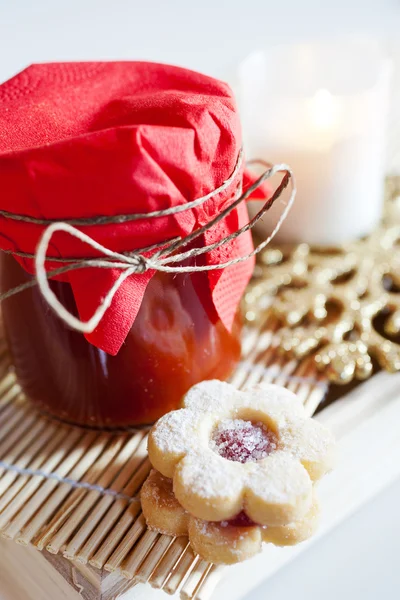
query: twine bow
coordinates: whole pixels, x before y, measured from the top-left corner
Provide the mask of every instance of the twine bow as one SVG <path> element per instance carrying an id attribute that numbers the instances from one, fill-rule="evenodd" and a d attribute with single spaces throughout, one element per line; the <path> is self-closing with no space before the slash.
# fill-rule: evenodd
<path id="1" fill-rule="evenodd" d="M 0 216 L 26 222 L 48 225 L 39 241 L 35 254 L 20 252 L 10 252 L 16 255 L 34 259 L 36 278 L 18 286 L 0 295 L 0 302 L 28 288 L 38 285 L 40 291 L 48 304 L 67 325 L 79 332 L 90 333 L 94 331 L 109 307 L 116 293 L 125 280 L 132 275 L 141 274 L 149 270 L 161 271 L 175 273 L 206 271 L 222 269 L 247 260 L 262 251 L 276 235 L 287 216 L 295 199 L 296 189 L 293 175 L 288 165 L 282 164 L 272 166 L 260 161 L 256 161 L 268 167 L 256 181 L 243 192 L 240 184 L 234 196 L 233 202 L 209 222 L 185 237 L 167 240 L 155 245 L 130 252 L 121 253 L 115 252 L 97 242 L 74 225 L 84 226 L 116 223 L 167 216 L 195 208 L 225 190 L 233 181 L 240 170 L 244 154 L 240 151 L 234 171 L 222 185 L 206 195 L 186 204 L 148 213 L 139 213 L 106 217 L 104 216 L 80 219 L 67 219 L 61 222 L 0 211 Z M 83 321 L 79 319 L 64 307 L 50 287 L 49 279 L 67 272 L 88 267 L 106 269 L 120 269 L 121 273 L 90 319 Z M 272 233 L 249 254 L 216 265 L 182 266 L 182 261 L 189 258 L 196 257 L 228 243 L 252 228 L 264 215 L 281 195 L 290 182 L 292 186 L 291 195 Z M 280 184 L 255 217 L 237 231 L 209 245 L 181 251 L 187 245 L 222 220 L 242 202 L 246 200 L 262 183 L 278 173 L 284 173 Z M 53 235 L 61 230 L 87 244 L 102 255 L 100 258 L 90 258 L 74 259 L 48 257 L 47 252 Z M 46 272 L 45 261 L 69 263 L 59 268 Z M 143 254 L 155 250 L 151 257 Z"/>

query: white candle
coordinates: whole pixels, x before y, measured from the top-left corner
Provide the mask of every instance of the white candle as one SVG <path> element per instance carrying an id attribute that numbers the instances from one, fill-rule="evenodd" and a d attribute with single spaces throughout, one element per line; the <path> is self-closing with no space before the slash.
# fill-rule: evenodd
<path id="1" fill-rule="evenodd" d="M 266 52 L 253 54 L 241 64 L 239 71 L 239 98 L 247 157 L 264 159 L 274 163 L 284 162 L 290 165 L 296 177 L 298 191 L 295 203 L 277 239 L 286 242 L 306 242 L 319 245 L 337 244 L 368 234 L 379 222 L 382 211 L 384 172 L 385 127 L 387 114 L 391 65 L 381 54 L 375 42 L 363 41 L 326 43 L 275 47 Z M 259 226 L 264 234 L 270 231 L 283 207 L 278 204 L 264 217 Z M 253 214 L 260 207 L 257 202 L 250 207 Z"/>

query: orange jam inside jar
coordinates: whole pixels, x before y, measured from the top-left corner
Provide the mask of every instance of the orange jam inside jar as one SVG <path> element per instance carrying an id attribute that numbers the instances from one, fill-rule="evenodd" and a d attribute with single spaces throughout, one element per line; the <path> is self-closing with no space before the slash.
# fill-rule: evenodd
<path id="1" fill-rule="evenodd" d="M 226 379 L 232 372 L 240 356 L 240 318 L 236 318 L 231 333 L 227 330 L 218 317 L 211 298 L 206 273 L 157 273 L 150 280 L 137 316 L 124 344 L 115 356 L 110 355 L 89 343 L 82 334 L 67 327 L 47 305 L 37 287 L 26 290 L 4 301 L 2 305 L 6 334 L 19 382 L 27 396 L 42 410 L 64 421 L 84 426 L 118 428 L 152 423 L 163 414 L 178 407 L 185 392 L 193 385 L 201 380 L 213 378 Z M 12 256 L 1 253 L 1 287 L 4 292 L 32 278 Z M 51 281 L 51 288 L 67 309 L 76 315 L 77 311 L 70 283 Z"/>

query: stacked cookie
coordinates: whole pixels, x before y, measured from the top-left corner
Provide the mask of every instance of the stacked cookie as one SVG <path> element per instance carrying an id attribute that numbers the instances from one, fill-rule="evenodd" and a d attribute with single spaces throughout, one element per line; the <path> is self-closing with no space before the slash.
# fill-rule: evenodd
<path id="1" fill-rule="evenodd" d="M 243 392 L 226 383 L 218 381 L 207 381 L 194 386 L 185 397 L 182 409 L 167 414 L 156 423 L 150 432 L 148 450 L 153 469 L 143 486 L 141 494 L 142 510 L 149 528 L 172 536 L 187 535 L 194 550 L 204 559 L 217 564 L 231 564 L 245 560 L 260 551 L 263 541 L 280 545 L 292 545 L 307 539 L 316 529 L 318 510 L 313 484 L 332 468 L 334 457 L 334 439 L 326 428 L 305 415 L 303 406 L 294 394 L 284 388 L 274 385 L 262 386 Z"/>

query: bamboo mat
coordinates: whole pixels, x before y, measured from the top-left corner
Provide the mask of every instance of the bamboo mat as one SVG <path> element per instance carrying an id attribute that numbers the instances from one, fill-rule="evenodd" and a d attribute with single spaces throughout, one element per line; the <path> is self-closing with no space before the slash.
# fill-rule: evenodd
<path id="1" fill-rule="evenodd" d="M 147 530 L 138 499 L 140 488 L 150 470 L 146 449 L 146 433 L 142 431 L 125 434 L 115 434 L 84 430 L 50 420 L 38 413 L 25 399 L 15 379 L 4 342 L 0 339 L 0 534 L 22 545 L 30 545 L 53 554 L 59 554 L 72 561 L 101 570 L 118 573 L 128 581 L 146 583 L 169 594 L 179 593 L 182 600 L 209 600 L 225 569 L 209 564 L 195 555 L 184 537 L 174 538 Z M 240 389 L 262 382 L 273 382 L 288 387 L 300 396 L 309 415 L 313 414 L 325 396 L 328 386 L 309 359 L 300 362 L 283 358 L 277 351 L 279 336 L 278 323 L 271 316 L 262 331 L 245 330 L 242 359 L 231 381 Z"/>

